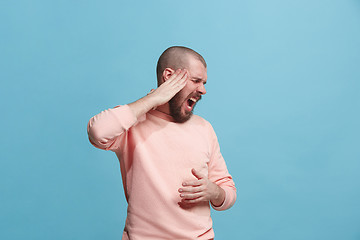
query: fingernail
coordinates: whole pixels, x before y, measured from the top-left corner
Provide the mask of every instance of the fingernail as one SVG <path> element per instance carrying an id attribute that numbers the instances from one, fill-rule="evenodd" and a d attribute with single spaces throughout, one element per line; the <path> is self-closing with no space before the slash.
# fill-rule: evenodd
<path id="1" fill-rule="evenodd" d="M 180 189 L 177 191 L 181 192 L 184 190 Z"/>

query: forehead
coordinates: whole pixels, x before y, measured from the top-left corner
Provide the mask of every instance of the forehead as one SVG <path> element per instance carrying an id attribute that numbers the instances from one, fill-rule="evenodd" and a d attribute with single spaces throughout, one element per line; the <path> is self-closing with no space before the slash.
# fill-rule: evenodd
<path id="1" fill-rule="evenodd" d="M 188 69 L 190 72 L 191 77 L 202 78 L 200 79 L 206 80 L 207 78 L 207 70 L 206 68 L 201 61 L 193 57 L 189 57 L 188 64 Z"/>

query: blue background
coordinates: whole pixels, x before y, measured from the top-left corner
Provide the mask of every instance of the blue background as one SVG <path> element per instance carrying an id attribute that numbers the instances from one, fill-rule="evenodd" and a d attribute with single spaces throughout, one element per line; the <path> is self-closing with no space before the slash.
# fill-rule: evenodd
<path id="1" fill-rule="evenodd" d="M 102 110 L 136 100 L 156 86 L 155 71 L 156 61 L 163 50 L 172 45 L 184 45 L 199 51 L 208 62 L 208 77 L 207 92 L 195 112 L 211 122 L 217 133 L 223 154 L 238 189 L 238 198 L 234 208 L 224 212 L 212 212 L 217 239 L 278 240 L 360 239 L 360 112 L 360 0 L 305 0 L 187 1 L 80 1 L 10 0 L 0 2 L 0 103 L 1 107 L 0 178 L 0 240 L 25 239 L 121 239 L 126 213 L 126 203 L 123 192 L 118 162 L 114 153 L 98 150 L 91 146 L 87 139 L 86 126 L 89 119 Z"/>

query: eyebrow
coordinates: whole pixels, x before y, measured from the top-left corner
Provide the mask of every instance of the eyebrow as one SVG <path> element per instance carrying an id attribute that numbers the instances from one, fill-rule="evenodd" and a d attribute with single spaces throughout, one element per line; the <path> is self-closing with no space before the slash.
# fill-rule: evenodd
<path id="1" fill-rule="evenodd" d="M 193 80 L 199 80 L 204 82 L 202 83 L 205 84 L 208 82 L 206 81 L 201 80 L 203 79 L 198 77 L 193 77 Z"/>

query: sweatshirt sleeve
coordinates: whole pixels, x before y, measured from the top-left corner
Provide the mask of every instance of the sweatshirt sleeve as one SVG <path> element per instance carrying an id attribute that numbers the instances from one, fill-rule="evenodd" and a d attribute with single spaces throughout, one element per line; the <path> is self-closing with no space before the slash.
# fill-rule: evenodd
<path id="1" fill-rule="evenodd" d="M 95 147 L 106 150 L 114 150 L 118 148 L 120 144 L 119 139 L 119 135 L 120 136 L 137 122 L 137 118 L 136 117 L 128 105 L 123 105 L 111 109 L 105 110 L 91 118 L 88 124 L 87 128 L 88 136 L 90 141 Z"/>
<path id="2" fill-rule="evenodd" d="M 234 182 L 231 175 L 229 173 L 224 159 L 220 151 L 220 147 L 215 133 L 210 124 L 212 150 L 211 151 L 211 156 L 209 164 L 209 179 L 216 184 L 222 188 L 225 192 L 225 200 L 221 206 L 216 206 L 212 205 L 213 209 L 220 211 L 225 210 L 231 208 L 234 204 L 236 200 L 236 190 Z"/>

